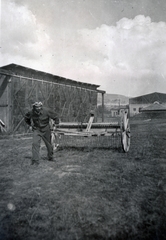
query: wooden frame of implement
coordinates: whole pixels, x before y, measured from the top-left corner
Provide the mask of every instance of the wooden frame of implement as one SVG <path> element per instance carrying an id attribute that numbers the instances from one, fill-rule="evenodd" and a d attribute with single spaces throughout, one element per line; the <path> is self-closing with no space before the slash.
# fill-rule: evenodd
<path id="1" fill-rule="evenodd" d="M 101 136 L 115 136 L 116 134 L 121 135 L 121 142 L 122 148 L 124 152 L 128 152 L 130 147 L 130 129 L 129 120 L 127 112 L 125 112 L 118 122 L 110 122 L 104 123 L 106 122 L 100 123 L 93 123 L 94 118 L 94 114 L 92 112 L 88 123 L 72 123 L 62 122 L 57 125 L 52 132 L 51 139 L 52 144 L 55 150 L 55 145 L 56 137 L 57 135 L 76 136 L 86 137 Z"/>

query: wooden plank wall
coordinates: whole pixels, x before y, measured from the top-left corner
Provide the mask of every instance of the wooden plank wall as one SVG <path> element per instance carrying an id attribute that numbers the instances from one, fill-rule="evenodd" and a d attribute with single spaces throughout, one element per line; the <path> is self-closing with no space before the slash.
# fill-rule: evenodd
<path id="1" fill-rule="evenodd" d="M 1 74 L 0 75 L 0 119 L 5 123 L 5 127 L 7 131 L 10 131 L 10 126 L 11 116 L 10 111 L 11 113 L 11 105 L 10 101 L 11 89 L 11 78 L 12 77 Z"/>
<path id="2" fill-rule="evenodd" d="M 28 131 L 28 129 L 25 123 L 23 118 L 25 113 L 30 109 L 35 101 L 42 101 L 44 105 L 53 109 L 57 112 L 61 121 L 66 122 L 88 122 L 91 109 L 92 110 L 96 110 L 97 104 L 97 91 L 92 90 L 74 86 L 70 85 L 61 84 L 57 84 L 52 82 L 32 79 L 28 79 L 23 77 L 16 77 L 12 77 L 12 90 L 10 98 L 11 98 L 12 112 L 11 110 L 12 117 L 10 125 L 13 133 L 24 133 Z"/>

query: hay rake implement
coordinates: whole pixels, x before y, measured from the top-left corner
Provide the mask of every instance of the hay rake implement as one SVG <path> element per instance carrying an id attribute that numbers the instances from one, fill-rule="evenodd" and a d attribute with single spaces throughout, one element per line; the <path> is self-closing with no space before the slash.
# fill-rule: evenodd
<path id="1" fill-rule="evenodd" d="M 106 136 L 110 137 L 117 136 L 121 135 L 121 145 L 124 152 L 128 152 L 130 147 L 130 128 L 128 114 L 126 113 L 125 112 L 121 118 L 117 118 L 117 121 L 111 122 L 93 123 L 94 118 L 94 114 L 92 112 L 88 123 L 82 123 L 62 122 L 57 125 L 52 132 L 51 139 L 54 149 L 56 149 L 56 140 L 57 136 L 73 136 L 87 137 Z"/>

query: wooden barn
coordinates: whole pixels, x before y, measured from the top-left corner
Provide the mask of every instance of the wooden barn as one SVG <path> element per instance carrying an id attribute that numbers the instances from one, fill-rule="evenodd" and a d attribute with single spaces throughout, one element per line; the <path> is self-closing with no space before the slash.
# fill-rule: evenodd
<path id="1" fill-rule="evenodd" d="M 97 89 L 99 85 L 84 83 L 68 79 L 47 73 L 46 72 L 38 71 L 18 65 L 14 64 L 10 64 L 0 68 L 0 118 L 6 125 L 8 133 L 23 133 L 27 132 L 27 127 L 24 121 L 24 115 L 27 110 L 31 109 L 32 105 L 35 101 L 39 101 L 43 102 L 43 105 L 47 106 L 55 110 L 58 114 L 61 121 L 66 122 L 88 122 L 90 113 L 91 110 L 95 111 L 97 107 L 97 97 L 100 92 L 104 97 L 104 92 Z"/>
<path id="2" fill-rule="evenodd" d="M 163 105 L 156 101 L 157 102 L 155 102 L 147 107 L 140 109 L 140 113 L 133 116 L 134 121 L 138 120 L 139 121 L 141 120 L 143 122 L 154 123 L 159 124 L 164 123 L 165 126 L 166 112 L 166 106 Z"/>
<path id="3" fill-rule="evenodd" d="M 157 102 L 163 105 L 164 106 L 166 106 L 166 95 L 165 93 L 161 93 L 156 92 L 148 94 L 132 98 L 129 99 L 129 112 L 131 117 L 135 115 L 140 113 L 141 111 L 141 109 L 148 107 L 152 104 L 156 102 Z"/>
<path id="4" fill-rule="evenodd" d="M 166 116 L 166 105 L 163 105 L 156 101 L 157 102 L 155 102 L 147 107 L 143 108 L 140 110 L 140 114 L 145 118 L 150 119 L 158 119 L 158 121 L 162 119 L 164 119 L 165 122 Z"/>

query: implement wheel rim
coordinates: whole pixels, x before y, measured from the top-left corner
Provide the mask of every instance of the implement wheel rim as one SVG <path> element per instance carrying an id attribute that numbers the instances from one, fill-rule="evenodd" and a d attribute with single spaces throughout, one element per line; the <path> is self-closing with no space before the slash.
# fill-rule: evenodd
<path id="1" fill-rule="evenodd" d="M 122 125 L 121 132 L 122 130 L 121 136 L 121 140 L 122 148 L 124 152 L 128 152 L 130 147 L 130 131 L 129 120 L 127 116 L 127 114 L 126 112 L 123 116 L 122 121 Z"/>

